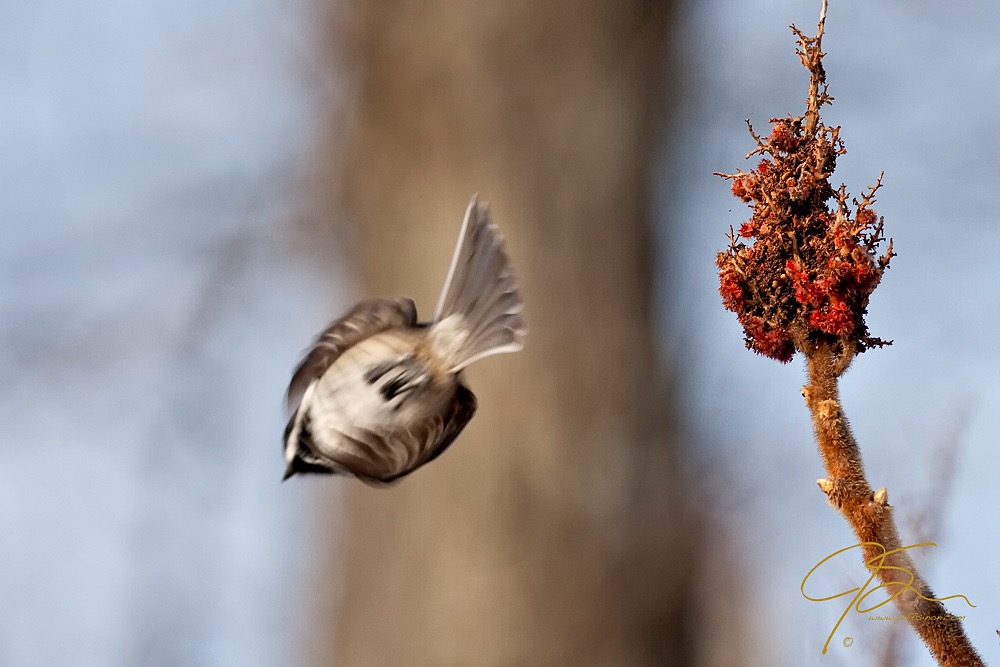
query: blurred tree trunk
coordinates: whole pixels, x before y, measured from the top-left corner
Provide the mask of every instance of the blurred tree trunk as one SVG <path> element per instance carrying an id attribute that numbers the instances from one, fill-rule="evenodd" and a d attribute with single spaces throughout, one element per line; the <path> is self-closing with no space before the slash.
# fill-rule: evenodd
<path id="1" fill-rule="evenodd" d="M 350 122 L 331 149 L 343 158 L 336 184 L 340 209 L 357 226 L 358 264 L 365 296 L 413 295 L 424 320 L 431 315 L 467 201 L 475 191 L 491 202 L 524 291 L 529 332 L 525 352 L 480 361 L 466 375 L 480 402 L 479 412 L 453 447 L 435 462 L 388 489 L 371 489 L 347 480 L 346 518 L 329 584 L 338 605 L 325 648 L 327 660 L 339 665 L 690 664 L 692 651 L 683 621 L 689 615 L 689 555 L 682 545 L 694 542 L 676 500 L 684 494 L 671 472 L 678 445 L 659 374 L 651 308 L 651 171 L 664 109 L 666 41 L 671 2 L 469 2 L 357 0 L 344 6 L 332 46 L 352 74 Z"/>

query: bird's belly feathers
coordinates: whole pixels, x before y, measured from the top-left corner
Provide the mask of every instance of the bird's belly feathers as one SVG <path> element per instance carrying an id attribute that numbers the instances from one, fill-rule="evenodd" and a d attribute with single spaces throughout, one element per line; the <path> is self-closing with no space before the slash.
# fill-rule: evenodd
<path id="1" fill-rule="evenodd" d="M 444 383 L 432 381 L 428 370 L 421 361 L 410 359 L 406 370 L 408 374 L 424 381 L 408 391 L 392 396 L 386 384 L 401 374 L 392 367 L 393 362 L 405 358 L 413 349 L 422 336 L 423 331 L 396 331 L 375 335 L 350 348 L 319 378 L 311 389 L 309 412 L 314 437 L 318 445 L 333 444 L 343 435 L 356 438 L 360 432 L 388 434 L 407 430 L 440 413 L 454 394 L 455 382 L 450 379 Z M 388 366 L 393 370 L 373 379 L 373 369 Z"/>

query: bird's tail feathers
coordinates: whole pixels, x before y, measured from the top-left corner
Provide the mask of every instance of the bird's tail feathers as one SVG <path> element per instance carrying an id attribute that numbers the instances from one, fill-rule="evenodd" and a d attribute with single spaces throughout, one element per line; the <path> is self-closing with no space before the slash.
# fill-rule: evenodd
<path id="1" fill-rule="evenodd" d="M 523 301 L 497 226 L 491 221 L 488 204 L 474 196 L 468 208 L 444 286 L 438 302 L 429 337 L 433 350 L 451 372 L 456 372 L 478 359 L 494 354 L 522 350 L 526 328 L 522 317 Z"/>

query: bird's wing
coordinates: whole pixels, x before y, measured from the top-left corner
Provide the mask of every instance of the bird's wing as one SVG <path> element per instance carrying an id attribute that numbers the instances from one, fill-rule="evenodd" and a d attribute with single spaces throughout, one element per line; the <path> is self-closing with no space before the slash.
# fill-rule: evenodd
<path id="1" fill-rule="evenodd" d="M 409 429 L 383 433 L 364 430 L 345 437 L 332 461 L 335 469 L 348 471 L 369 485 L 379 486 L 391 483 L 436 458 L 454 441 L 475 413 L 477 406 L 475 395 L 459 382 L 454 397 L 446 410 Z"/>
<path id="2" fill-rule="evenodd" d="M 416 309 L 412 299 L 400 297 L 395 299 L 377 299 L 361 302 L 345 315 L 335 321 L 317 337 L 312 347 L 297 368 L 289 384 L 287 395 L 288 415 L 293 415 L 298 408 L 306 388 L 329 368 L 346 349 L 369 337 L 393 328 L 408 327 L 416 325 Z"/>

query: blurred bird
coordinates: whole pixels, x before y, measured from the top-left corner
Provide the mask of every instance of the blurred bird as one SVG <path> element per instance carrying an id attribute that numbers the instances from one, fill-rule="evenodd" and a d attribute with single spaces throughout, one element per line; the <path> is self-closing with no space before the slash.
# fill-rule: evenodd
<path id="1" fill-rule="evenodd" d="M 329 326 L 318 338 L 295 372 L 288 388 L 289 421 L 285 431 L 286 479 L 297 473 L 351 474 L 374 486 L 394 481 L 437 457 L 452 443 L 472 417 L 478 404 L 474 395 L 462 382 L 461 371 L 472 362 L 490 355 L 521 350 L 526 330 L 522 316 L 523 302 L 497 226 L 491 221 L 488 206 L 473 197 L 465 216 L 447 276 L 432 321 L 418 324 L 414 302 L 409 298 L 365 300 Z"/>

